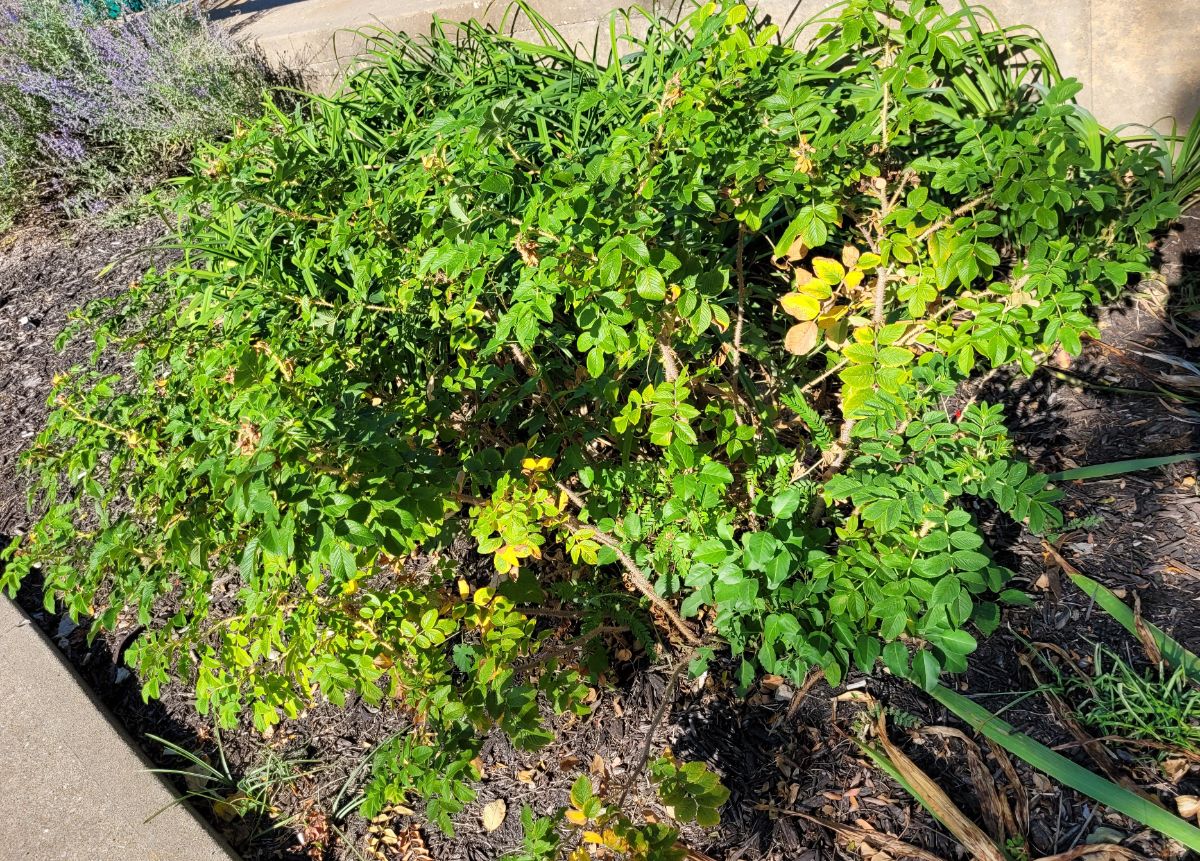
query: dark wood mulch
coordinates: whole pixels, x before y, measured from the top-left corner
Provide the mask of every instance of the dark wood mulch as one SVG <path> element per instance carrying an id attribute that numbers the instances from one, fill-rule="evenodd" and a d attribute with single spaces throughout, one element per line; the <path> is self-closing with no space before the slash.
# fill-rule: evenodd
<path id="1" fill-rule="evenodd" d="M 655 754 L 669 746 L 679 757 L 704 759 L 721 773 L 733 794 L 715 831 L 684 830 L 689 847 L 714 859 L 801 859 L 891 857 L 860 850 L 796 813 L 805 813 L 894 835 L 947 859 L 963 856 L 960 848 L 924 810 L 864 758 L 852 739 L 861 708 L 821 683 L 800 694 L 770 678 L 744 698 L 732 696 L 731 668 L 717 662 L 704 678 L 682 682 L 650 747 Z M 1073 384 L 1044 369 L 1029 379 L 995 377 L 979 396 L 1004 403 L 1020 449 L 1044 470 L 1200 449 L 1200 408 L 1149 397 L 1115 393 L 1091 384 L 1146 389 L 1171 366 L 1144 354 L 1157 352 L 1197 362 L 1200 354 L 1162 325 L 1164 309 L 1196 273 L 1200 220 L 1184 221 L 1161 244 L 1169 285 L 1147 284 L 1102 315 L 1104 339 L 1061 370 L 1090 384 Z M 61 356 L 51 346 L 72 307 L 123 290 L 150 261 L 129 253 L 162 235 L 154 222 L 123 230 L 81 226 L 70 233 L 27 227 L 0 240 L 0 536 L 16 534 L 29 525 L 17 458 L 44 421 L 49 381 L 55 372 L 85 357 L 91 346 L 77 343 Z M 516 752 L 499 732 L 487 737 L 480 759 L 484 773 L 478 799 L 457 820 L 457 834 L 451 839 L 415 818 L 398 817 L 393 827 L 420 824 L 432 857 L 441 861 L 494 859 L 520 845 L 520 806 L 546 811 L 563 802 L 571 782 L 584 771 L 610 786 L 620 786 L 639 757 L 668 686 L 671 655 L 653 661 L 636 652 L 596 686 L 595 710 L 586 718 L 559 722 L 558 741 L 534 755 Z M 1122 477 L 1068 485 L 1065 511 L 1078 525 L 1059 540 L 1059 550 L 1072 564 L 1129 596 L 1139 595 L 1145 615 L 1195 650 L 1200 650 L 1200 506 L 1194 462 Z M 366 824 L 352 815 L 338 820 L 333 812 L 353 794 L 364 753 L 406 727 L 401 715 L 352 702 L 345 710 L 319 704 L 266 738 L 246 726 L 221 734 L 222 749 L 235 774 L 245 774 L 270 754 L 290 763 L 295 779 L 277 793 L 275 821 L 251 818 L 226 821 L 205 801 L 196 805 L 250 859 L 357 859 L 365 856 Z M 1040 696 L 1019 697 L 1034 685 L 1016 657 L 1036 641 L 1055 643 L 1082 664 L 1100 642 L 1142 661 L 1132 640 L 1053 570 L 1040 543 L 979 511 L 992 526 L 993 546 L 1036 598 L 1034 607 L 1006 612 L 1004 627 L 981 647 L 959 687 L 995 710 L 1006 704 L 1005 720 L 1086 763 Z M 118 659 L 138 632 L 126 627 L 87 643 L 86 632 L 41 609 L 40 594 L 30 585 L 19 598 L 158 763 L 177 768 L 182 763 L 146 734 L 157 735 L 215 758 L 218 743 L 210 723 L 197 716 L 186 690 L 177 688 L 147 705 Z M 1169 844 L 1020 765 L 1016 768 L 1029 796 L 1032 858 L 1069 848 L 1105 826 L 1151 857 L 1172 857 Z M 961 747 L 893 727 L 892 733 L 974 818 L 980 816 Z M 926 724 L 954 724 L 924 696 L 883 674 L 847 680 Z M 1194 772 L 1170 781 L 1152 763 L 1121 751 L 1121 768 L 1163 799 L 1200 788 Z M 510 811 L 500 829 L 487 834 L 481 823 L 482 807 L 502 798 Z M 664 817 L 643 780 L 630 798 L 650 814 Z M 115 259 L 120 261 L 101 279 L 96 274 Z M 304 841 L 325 835 L 323 848 Z M 633 644 L 612 640 L 611 651 Z"/>

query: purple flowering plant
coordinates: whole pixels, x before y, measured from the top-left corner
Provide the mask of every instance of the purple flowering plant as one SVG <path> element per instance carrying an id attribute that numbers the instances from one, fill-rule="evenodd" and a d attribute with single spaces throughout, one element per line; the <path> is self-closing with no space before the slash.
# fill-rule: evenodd
<path id="1" fill-rule="evenodd" d="M 0 226 L 11 220 L 24 207 L 53 199 L 72 215 L 97 211 L 105 202 L 138 193 L 186 161 L 197 141 L 228 133 L 239 115 L 256 114 L 268 84 L 266 69 L 255 55 L 206 20 L 197 4 L 150 0 L 141 12 L 110 20 L 106 9 L 87 0 L 0 0 Z"/>

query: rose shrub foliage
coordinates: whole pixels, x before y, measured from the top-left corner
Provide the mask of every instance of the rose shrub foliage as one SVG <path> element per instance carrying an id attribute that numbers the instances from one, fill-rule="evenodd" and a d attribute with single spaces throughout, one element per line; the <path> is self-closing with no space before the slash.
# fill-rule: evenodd
<path id="1" fill-rule="evenodd" d="M 1148 269 L 1150 233 L 1175 213 L 1151 157 L 1098 129 L 1035 35 L 980 26 L 982 13 L 920 1 L 847 0 L 802 49 L 739 5 L 701 7 L 680 26 L 652 23 L 647 36 L 616 43 L 612 62 L 580 58 L 540 22 L 545 44 L 530 44 L 469 25 L 421 40 L 389 37 L 335 96 L 271 115 L 205 154 L 179 190 L 181 261 L 84 317 L 101 348 L 133 354 L 132 382 L 81 368 L 57 382 L 53 420 L 31 453 L 45 516 L 8 551 L 8 589 L 40 565 L 48 599 L 105 627 L 127 612 L 149 627 L 128 652 L 149 697 L 174 677 L 194 683 L 200 708 L 230 724 L 247 708 L 264 728 L 322 698 L 398 699 L 434 727 L 501 726 L 526 747 L 546 741 L 539 704 L 583 710 L 584 680 L 537 611 L 577 613 L 589 644 L 599 626 L 619 624 L 694 648 L 701 664 L 721 648 L 740 658 L 743 684 L 762 669 L 800 682 L 815 666 L 835 685 L 849 668 L 886 667 L 926 683 L 955 670 L 998 621 L 998 601 L 1023 599 L 985 545 L 971 500 L 984 500 L 1036 532 L 1059 522 L 1052 489 L 1014 453 L 998 406 L 952 400 L 972 371 L 1014 365 L 1027 372 L 1059 346 L 1073 355 L 1096 329 L 1087 308 Z M 468 534 L 491 568 L 455 568 L 443 551 Z"/>

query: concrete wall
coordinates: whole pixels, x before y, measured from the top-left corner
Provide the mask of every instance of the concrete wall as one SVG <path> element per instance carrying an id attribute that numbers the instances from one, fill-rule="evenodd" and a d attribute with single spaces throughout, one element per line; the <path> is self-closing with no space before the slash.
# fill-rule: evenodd
<path id="1" fill-rule="evenodd" d="M 989 0 L 987 4 L 1004 25 L 1027 24 L 1039 29 L 1054 50 L 1063 73 L 1077 78 L 1085 85 L 1079 100 L 1109 126 L 1129 123 L 1156 124 L 1173 115 L 1186 124 L 1200 108 L 1200 0 Z M 406 32 L 427 32 L 434 15 L 450 22 L 475 18 L 498 23 L 504 6 L 469 0 L 217 0 L 216 16 L 239 34 L 258 43 L 269 56 L 286 62 L 306 64 L 317 79 L 330 80 L 347 60 L 362 50 L 364 39 L 344 30 L 375 25 Z M 598 31 L 606 32 L 609 12 L 631 0 L 533 0 L 533 4 L 570 39 L 590 45 Z M 830 0 L 761 0 L 758 7 L 785 30 L 791 30 L 830 4 Z M 661 15 L 679 11 L 682 0 L 648 0 Z"/>

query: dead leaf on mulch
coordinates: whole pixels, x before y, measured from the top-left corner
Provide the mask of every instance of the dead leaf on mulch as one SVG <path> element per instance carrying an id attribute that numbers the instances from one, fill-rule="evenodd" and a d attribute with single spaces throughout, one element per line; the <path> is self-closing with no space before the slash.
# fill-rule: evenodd
<path id="1" fill-rule="evenodd" d="M 817 824 L 833 832 L 848 843 L 865 845 L 877 852 L 884 852 L 895 858 L 915 859 L 915 861 L 946 861 L 941 857 L 886 833 L 844 824 L 819 816 L 798 811 L 780 810 L 775 811 L 800 818 Z"/>
<path id="2" fill-rule="evenodd" d="M 1168 756 L 1162 760 L 1160 767 L 1164 775 L 1173 783 L 1178 784 L 1189 772 L 1191 768 L 1192 762 L 1189 758 L 1181 755 Z"/>
<path id="3" fill-rule="evenodd" d="M 999 844 L 1004 844 L 1010 839 L 1024 841 L 1025 829 L 1018 825 L 1018 819 L 1006 796 L 1001 794 L 1000 788 L 985 764 L 981 750 L 973 740 L 960 730 L 944 726 L 928 726 L 917 731 L 922 735 L 927 735 L 956 740 L 961 743 L 966 755 L 970 779 L 976 794 L 985 826 L 993 839 Z M 1018 792 L 1024 794 L 1018 781 Z"/>
<path id="4" fill-rule="evenodd" d="M 496 799 L 486 805 L 483 809 L 481 816 L 484 829 L 489 833 L 495 831 L 503 825 L 507 812 L 507 805 L 503 799 Z"/>
<path id="5" fill-rule="evenodd" d="M 936 782 L 932 779 L 889 739 L 884 716 L 881 711 L 877 719 L 876 727 L 879 740 L 888 758 L 911 789 L 923 803 L 967 850 L 972 857 L 984 861 L 1008 861 L 1007 857 L 984 831 L 967 817 L 951 800 Z"/>
<path id="6" fill-rule="evenodd" d="M 1038 861 L 1078 861 L 1078 859 L 1091 859 L 1091 861 L 1147 861 L 1146 857 L 1126 847 L 1112 844 L 1100 844 L 1088 845 L 1084 844 L 1068 851 L 1038 859 Z"/>
<path id="7" fill-rule="evenodd" d="M 434 861 L 433 856 L 429 853 L 420 828 L 413 823 L 397 835 L 398 840 L 396 845 L 391 847 L 392 857 L 398 861 Z"/>
<path id="8" fill-rule="evenodd" d="M 1200 818 L 1200 797 L 1192 795 L 1186 795 L 1184 796 L 1178 796 L 1175 800 L 1178 812 L 1180 817 L 1185 819 Z"/>

